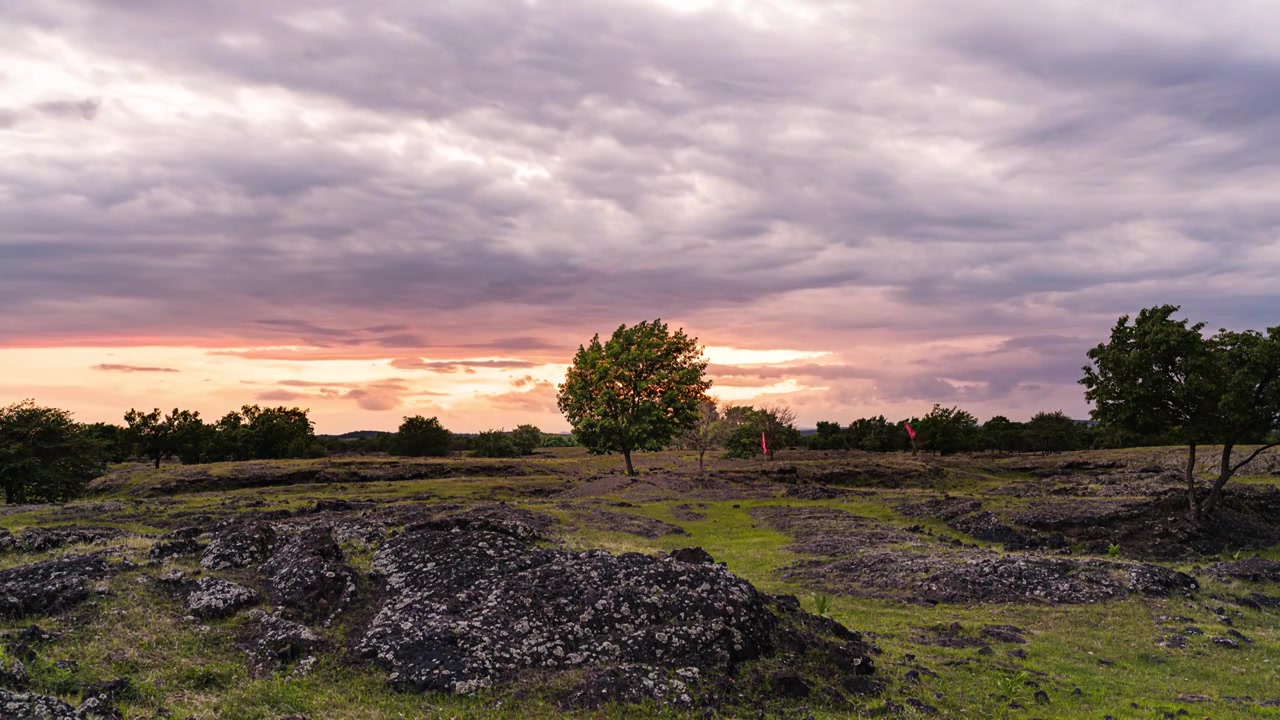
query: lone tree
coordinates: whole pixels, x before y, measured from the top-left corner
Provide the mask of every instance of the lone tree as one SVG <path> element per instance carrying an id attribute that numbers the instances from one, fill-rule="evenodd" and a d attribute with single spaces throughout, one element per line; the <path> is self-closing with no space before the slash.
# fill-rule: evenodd
<path id="1" fill-rule="evenodd" d="M 89 481 L 105 470 L 104 454 L 105 444 L 94 437 L 87 427 L 73 421 L 69 411 L 37 406 L 32 399 L 0 408 L 0 484 L 7 503 L 52 502 L 72 499 L 81 493 Z"/>
<path id="2" fill-rule="evenodd" d="M 698 406 L 710 384 L 704 377 L 707 363 L 696 340 L 680 330 L 670 334 L 666 324 L 655 320 L 628 327 L 622 324 L 604 344 L 597 334 L 586 346 L 580 346 L 558 392 L 558 405 L 571 425 L 577 441 L 594 453 L 622 452 L 627 475 L 636 475 L 630 454 L 636 450 L 657 450 L 668 444 L 679 431 L 694 424 L 699 416 Z"/>
<path id="3" fill-rule="evenodd" d="M 123 416 L 127 426 L 126 433 L 131 446 L 135 452 L 152 460 L 156 468 L 160 467 L 162 459 L 175 454 L 174 429 L 174 420 L 172 416 L 165 418 L 157 407 L 151 412 L 145 413 L 132 408 Z"/>
<path id="4" fill-rule="evenodd" d="M 698 404 L 698 415 L 693 424 L 681 431 L 678 437 L 679 443 L 683 448 L 698 451 L 699 472 L 705 472 L 704 458 L 708 450 L 719 445 L 723 441 L 727 427 L 721 420 L 716 398 L 702 398 Z"/>
<path id="5" fill-rule="evenodd" d="M 1103 424 L 1141 435 L 1172 434 L 1189 444 L 1185 475 L 1190 513 L 1198 520 L 1215 511 L 1223 488 L 1233 475 L 1264 451 L 1280 444 L 1267 439 L 1280 425 L 1280 327 L 1272 327 L 1265 333 L 1251 330 L 1240 332 L 1223 330 L 1209 338 L 1202 333 L 1205 324 L 1172 319 L 1179 306 L 1165 305 L 1142 310 L 1131 324 L 1129 315 L 1122 316 L 1113 328 L 1109 342 L 1100 344 L 1087 353 L 1093 365 L 1084 367 L 1085 398 L 1094 404 L 1093 418 Z M 1213 443 L 1222 444 L 1218 475 L 1206 496 L 1198 493 L 1195 475 L 1197 445 Z M 1234 464 L 1232 452 L 1237 444 L 1266 442 Z"/>
<path id="6" fill-rule="evenodd" d="M 390 438 L 389 447 L 391 454 L 395 455 L 421 457 L 426 456 L 448 456 L 453 436 L 436 417 L 426 418 L 420 415 L 405 417 L 397 432 Z"/>

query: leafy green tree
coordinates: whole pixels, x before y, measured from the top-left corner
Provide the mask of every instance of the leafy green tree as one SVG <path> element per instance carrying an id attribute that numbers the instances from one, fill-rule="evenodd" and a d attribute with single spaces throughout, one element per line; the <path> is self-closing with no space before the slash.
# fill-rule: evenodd
<path id="1" fill-rule="evenodd" d="M 542 437 L 542 447 L 550 448 L 557 447 L 577 447 L 579 446 L 572 435 L 568 435 L 544 433 Z"/>
<path id="2" fill-rule="evenodd" d="M 260 407 L 256 405 L 246 405 L 239 410 L 243 418 L 243 436 L 249 455 L 253 459 L 278 459 L 322 456 L 325 452 L 314 436 L 314 425 L 308 416 L 309 410 L 295 407 Z"/>
<path id="3" fill-rule="evenodd" d="M 404 417 L 398 430 L 389 441 L 389 451 L 395 455 L 418 457 L 430 456 L 439 457 L 449 455 L 452 441 L 452 433 L 443 426 L 437 417 L 426 418 L 420 415 Z"/>
<path id="4" fill-rule="evenodd" d="M 543 433 L 538 427 L 528 424 L 524 424 L 516 427 L 511 433 L 511 440 L 521 455 L 532 455 L 536 449 L 542 446 Z"/>
<path id="5" fill-rule="evenodd" d="M 1280 425 L 1280 326 L 1266 331 L 1221 331 L 1210 338 L 1203 334 L 1204 324 L 1174 319 L 1178 306 L 1164 305 L 1141 310 L 1135 320 L 1123 315 L 1112 329 L 1110 339 L 1088 351 L 1091 364 L 1083 367 L 1086 399 L 1095 405 L 1091 415 L 1102 424 L 1137 435 L 1171 434 L 1189 445 L 1185 475 L 1190 513 L 1197 521 L 1215 511 L 1223 487 L 1243 466 L 1277 443 L 1265 441 Z M 1212 443 L 1222 444 L 1218 475 L 1206 496 L 1199 495 L 1195 476 L 1197 446 Z M 1239 462 L 1233 462 L 1233 448 L 1246 443 L 1264 443 Z"/>
<path id="6" fill-rule="evenodd" d="M 0 483 L 7 503 L 56 502 L 71 499 L 82 493 L 87 483 L 105 469 L 104 446 L 85 426 L 74 422 L 69 411 L 38 406 L 31 400 L 26 400 L 0 409 Z"/>
<path id="7" fill-rule="evenodd" d="M 146 413 L 134 409 L 127 411 L 124 417 L 126 424 L 126 433 L 133 452 L 153 461 L 158 470 L 162 460 L 174 454 L 173 423 L 163 416 L 158 407 Z"/>
<path id="8" fill-rule="evenodd" d="M 869 452 L 889 452 L 903 449 L 902 438 L 904 431 L 901 424 L 889 423 L 882 414 L 871 418 L 861 418 L 852 422 L 846 430 L 849 447 Z"/>
<path id="9" fill-rule="evenodd" d="M 699 472 L 705 472 L 704 458 L 707 451 L 717 446 L 723 441 L 727 427 L 722 421 L 718 407 L 718 401 L 714 398 L 707 397 L 700 402 L 698 408 L 699 414 L 694 423 L 680 432 L 677 439 L 680 447 L 698 452 Z"/>
<path id="10" fill-rule="evenodd" d="M 107 463 L 120 463 L 128 459 L 130 452 L 129 442 L 125 428 L 109 423 L 100 422 L 84 425 L 85 431 L 101 445 Z"/>
<path id="11" fill-rule="evenodd" d="M 981 447 L 986 450 L 1002 452 L 1021 452 L 1027 449 L 1026 427 L 1023 423 L 1015 422 L 1004 416 L 994 416 L 981 426 Z"/>
<path id="12" fill-rule="evenodd" d="M 811 449 L 820 450 L 837 450 L 848 449 L 850 445 L 850 438 L 843 428 L 838 422 L 818 421 L 816 427 L 816 433 L 810 437 L 808 445 Z"/>
<path id="13" fill-rule="evenodd" d="M 1080 445 L 1080 424 L 1061 411 L 1036 413 L 1025 427 L 1026 441 L 1032 451 L 1044 453 L 1055 453 L 1078 449 Z"/>
<path id="14" fill-rule="evenodd" d="M 173 452 L 183 464 L 195 464 L 208 461 L 209 450 L 212 443 L 213 430 L 202 421 L 198 412 L 174 409 L 164 420 L 170 426 L 171 438 L 171 445 Z"/>
<path id="15" fill-rule="evenodd" d="M 490 429 L 482 432 L 472 439 L 470 443 L 472 457 L 491 458 L 512 458 L 521 456 L 521 451 L 514 441 L 511 434 L 501 430 Z"/>
<path id="16" fill-rule="evenodd" d="M 921 419 L 918 424 L 913 424 L 918 433 L 918 444 L 924 448 L 933 450 L 943 455 L 973 451 L 978 448 L 980 435 L 978 422 L 973 415 L 956 407 L 948 408 L 935 404 L 931 412 Z"/>
<path id="17" fill-rule="evenodd" d="M 580 346 L 558 392 L 558 405 L 573 429 L 575 439 L 594 453 L 622 452 L 627 475 L 635 475 L 631 454 L 638 450 L 657 450 L 669 444 L 677 433 L 695 423 L 699 415 L 698 405 L 711 383 L 704 377 L 707 364 L 696 341 L 681 330 L 670 333 L 666 324 L 656 320 L 618 328 L 608 341 L 602 343 L 598 334 L 586 346 Z"/>
<path id="18" fill-rule="evenodd" d="M 795 413 L 788 406 L 778 405 L 758 408 L 747 406 L 728 407 L 725 412 L 725 422 L 729 429 L 725 443 L 726 450 L 725 457 L 738 458 L 748 458 L 765 451 L 761 441 L 763 436 L 767 450 L 766 457 L 771 461 L 779 448 L 800 445 L 800 436 L 794 425 Z"/>

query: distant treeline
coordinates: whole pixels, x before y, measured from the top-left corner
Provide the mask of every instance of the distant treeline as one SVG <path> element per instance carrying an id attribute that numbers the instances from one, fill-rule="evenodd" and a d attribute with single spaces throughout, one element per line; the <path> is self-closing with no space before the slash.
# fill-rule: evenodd
<path id="1" fill-rule="evenodd" d="M 457 435 L 444 428 L 436 417 L 408 416 L 394 433 L 360 433 L 353 438 L 316 436 L 307 408 L 246 405 L 208 423 L 197 412 L 175 408 L 169 412 L 130 410 L 123 416 L 124 424 L 74 422 L 69 411 L 39 405 L 28 399 L 0 409 L 0 489 L 9 503 L 64 501 L 80 495 L 90 480 L 105 472 L 107 464 L 137 459 L 159 465 L 173 458 L 184 464 L 323 457 L 330 454 L 373 453 L 423 457 L 465 453 L 477 457 L 520 457 L 543 447 L 573 445 L 571 437 L 546 434 L 533 425 L 521 425 L 510 431 L 490 430 L 474 435 Z"/>
<path id="2" fill-rule="evenodd" d="M 913 445 L 905 426 L 909 423 L 916 432 L 915 449 L 943 454 L 986 451 L 1011 453 L 1026 452 L 1054 453 L 1075 450 L 1116 448 L 1176 444 L 1178 440 L 1173 433 L 1141 435 L 1098 424 L 1072 419 L 1061 411 L 1036 413 L 1028 422 L 1013 421 L 1003 416 L 996 416 L 981 424 L 972 413 L 959 408 L 936 405 L 928 415 L 891 422 L 882 415 L 854 420 L 847 425 L 829 421 L 817 422 L 817 432 L 802 437 L 801 444 L 811 449 L 828 450 L 859 450 L 871 452 L 897 452 L 913 450 Z"/>

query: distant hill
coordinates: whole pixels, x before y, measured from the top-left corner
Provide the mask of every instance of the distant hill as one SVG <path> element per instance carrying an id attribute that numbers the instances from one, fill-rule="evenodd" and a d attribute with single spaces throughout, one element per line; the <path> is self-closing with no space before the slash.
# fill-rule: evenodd
<path id="1" fill-rule="evenodd" d="M 353 431 L 337 435 L 317 435 L 317 439 L 326 440 L 352 441 L 363 439 L 368 439 L 390 434 L 389 432 L 384 431 L 363 430 L 359 431 Z"/>

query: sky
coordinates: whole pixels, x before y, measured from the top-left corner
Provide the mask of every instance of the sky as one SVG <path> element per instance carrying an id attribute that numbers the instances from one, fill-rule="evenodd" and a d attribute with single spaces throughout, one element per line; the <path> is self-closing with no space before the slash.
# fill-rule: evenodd
<path id="1" fill-rule="evenodd" d="M 555 391 L 577 346 L 620 325 L 659 318 L 705 344 L 715 394 L 729 403 L 790 403 L 804 426 L 883 413 L 893 419 L 926 412 L 935 403 L 1022 420 L 1042 409 L 1086 417 L 1079 369 L 1120 315 L 1168 302 L 1215 329 L 1280 325 L 1280 42 L 1280 7 L 1270 2 L 938 0 L 366 0 L 360 3 L 148 0 L 0 0 L 0 405 L 27 399 L 72 410 L 79 421 L 119 421 L 127 408 L 192 408 L 211 418 L 248 403 L 309 407 L 319 432 L 396 428 L 404 415 L 432 415 L 461 432 L 528 424 L 563 432 Z"/>

